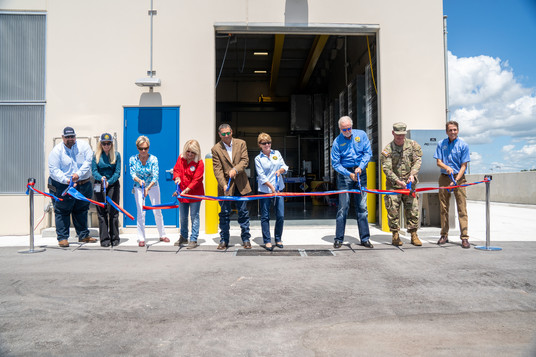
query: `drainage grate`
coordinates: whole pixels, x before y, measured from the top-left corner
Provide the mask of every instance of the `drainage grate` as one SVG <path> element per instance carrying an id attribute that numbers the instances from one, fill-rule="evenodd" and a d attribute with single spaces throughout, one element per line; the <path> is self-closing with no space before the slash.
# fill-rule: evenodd
<path id="1" fill-rule="evenodd" d="M 306 256 L 312 257 L 317 256 L 333 256 L 335 255 L 332 250 L 305 250 Z"/>
<path id="2" fill-rule="evenodd" d="M 237 249 L 235 255 L 238 256 L 300 256 L 300 252 L 297 250 L 292 250 L 286 249 L 280 250 L 268 251 L 264 249 Z"/>
<path id="3" fill-rule="evenodd" d="M 311 256 L 309 257 L 320 256 L 335 256 L 331 250 L 306 250 L 302 249 L 294 250 L 287 249 L 279 250 L 269 251 L 262 249 L 239 249 L 235 251 L 235 256 L 300 256 L 304 257 Z"/>

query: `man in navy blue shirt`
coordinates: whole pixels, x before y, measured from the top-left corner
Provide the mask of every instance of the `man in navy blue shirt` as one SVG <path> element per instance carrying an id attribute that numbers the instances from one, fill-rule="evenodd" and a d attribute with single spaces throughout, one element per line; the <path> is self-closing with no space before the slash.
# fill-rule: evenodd
<path id="1" fill-rule="evenodd" d="M 359 189 L 358 176 L 362 187 L 366 187 L 367 183 L 366 168 L 372 155 L 369 139 L 364 131 L 351 128 L 353 124 L 351 117 L 344 116 L 339 119 L 338 125 L 340 129 L 340 133 L 333 142 L 331 153 L 332 166 L 337 173 L 337 186 L 339 190 L 344 190 Z M 368 223 L 368 216 L 366 192 L 355 194 L 356 202 L 356 212 L 358 228 L 362 247 L 373 248 L 373 245 L 369 242 L 370 235 Z M 350 200 L 350 193 L 343 193 L 339 195 L 339 205 L 336 220 L 336 231 L 333 248 L 340 248 L 344 240 L 345 228 Z"/>
<path id="2" fill-rule="evenodd" d="M 470 157 L 469 148 L 466 142 L 457 137 L 459 128 L 457 121 L 450 121 L 446 123 L 446 132 L 448 137 L 438 143 L 434 157 L 437 161 L 437 166 L 441 168 L 441 174 L 438 181 L 440 187 L 460 185 L 466 184 L 465 173 Z M 453 188 L 457 206 L 460 231 L 460 236 L 462 243 L 462 248 L 470 248 L 468 232 L 468 218 L 466 204 L 466 191 L 465 187 Z M 437 243 L 441 245 L 449 242 L 448 238 L 449 224 L 449 210 L 450 190 L 440 189 L 439 194 L 440 207 L 441 235 Z"/>

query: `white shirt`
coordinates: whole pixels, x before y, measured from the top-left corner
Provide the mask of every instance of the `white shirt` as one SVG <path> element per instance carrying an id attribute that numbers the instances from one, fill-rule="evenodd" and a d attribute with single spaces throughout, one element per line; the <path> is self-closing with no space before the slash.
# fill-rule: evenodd
<path id="1" fill-rule="evenodd" d="M 230 159 L 231 164 L 233 163 L 232 160 L 233 160 L 232 157 L 232 149 L 233 141 L 231 141 L 231 145 L 229 146 L 225 144 L 226 143 L 222 141 L 225 147 L 227 152 Z"/>
<path id="2" fill-rule="evenodd" d="M 84 141 L 79 141 L 77 140 L 71 149 L 67 148 L 63 142 L 55 146 L 49 155 L 48 163 L 49 169 L 49 174 L 52 179 L 63 184 L 68 184 L 71 176 L 76 173 L 81 181 L 90 178 L 91 174 L 91 167 L 93 152 L 88 143 Z"/>

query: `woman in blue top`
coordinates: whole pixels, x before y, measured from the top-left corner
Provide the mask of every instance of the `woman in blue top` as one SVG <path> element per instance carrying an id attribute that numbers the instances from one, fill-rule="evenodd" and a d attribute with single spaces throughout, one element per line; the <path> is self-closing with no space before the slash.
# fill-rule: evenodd
<path id="1" fill-rule="evenodd" d="M 159 167 L 157 157 L 149 154 L 150 140 L 145 136 L 139 136 L 136 142 L 139 154 L 132 156 L 129 161 L 130 170 L 130 174 L 134 182 L 134 192 L 137 209 L 137 223 L 138 243 L 140 247 L 145 247 L 145 210 L 143 210 L 145 199 L 148 194 L 152 206 L 160 204 L 160 192 L 158 184 Z M 171 242 L 165 235 L 163 217 L 160 209 L 153 211 L 161 242 Z"/>
<path id="2" fill-rule="evenodd" d="M 108 133 L 102 133 L 96 152 L 92 160 L 92 173 L 95 180 L 94 186 L 94 190 L 97 201 L 101 202 L 105 202 L 104 189 L 106 189 L 106 196 L 110 197 L 114 202 L 119 203 L 120 195 L 120 186 L 119 179 L 121 172 L 121 157 L 119 153 L 115 151 L 112 136 Z M 119 230 L 119 212 L 108 203 L 104 208 L 97 207 L 99 226 L 100 245 L 104 247 L 116 246 L 120 243 Z"/>
<path id="3" fill-rule="evenodd" d="M 281 191 L 284 187 L 283 177 L 281 175 L 287 172 L 288 168 L 283 159 L 279 151 L 271 149 L 271 136 L 265 132 L 258 135 L 258 144 L 261 149 L 261 151 L 255 159 L 255 166 L 257 174 L 258 187 L 258 191 L 262 193 L 273 193 Z M 270 218 L 270 207 L 272 202 L 274 202 L 276 218 L 274 233 L 276 247 L 283 248 L 282 240 L 282 236 L 284 221 L 284 197 L 275 197 L 273 198 L 265 198 L 260 200 L 261 216 L 261 225 L 265 249 L 272 251 L 273 247 L 271 242 L 269 218 Z"/>

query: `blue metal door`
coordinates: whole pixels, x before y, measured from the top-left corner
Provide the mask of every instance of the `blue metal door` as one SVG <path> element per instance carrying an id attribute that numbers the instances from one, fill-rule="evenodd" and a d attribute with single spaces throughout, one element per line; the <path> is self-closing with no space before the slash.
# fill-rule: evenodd
<path id="1" fill-rule="evenodd" d="M 180 152 L 179 139 L 179 107 L 124 107 L 124 128 L 123 189 L 123 200 L 125 209 L 136 217 L 136 206 L 133 192 L 133 181 L 130 175 L 129 164 L 130 157 L 139 153 L 135 144 L 138 137 L 143 134 L 150 139 L 150 153 L 158 158 L 159 166 L 159 177 L 158 182 L 161 194 L 161 202 L 165 203 L 173 201 L 172 195 L 176 187 L 172 179 L 173 168 Z M 162 210 L 165 225 L 177 227 L 179 214 L 178 209 Z M 146 226 L 155 226 L 154 213 L 147 211 L 145 219 Z M 136 226 L 137 222 L 126 218 L 123 226 Z M 150 205 L 149 198 L 145 204 Z"/>

